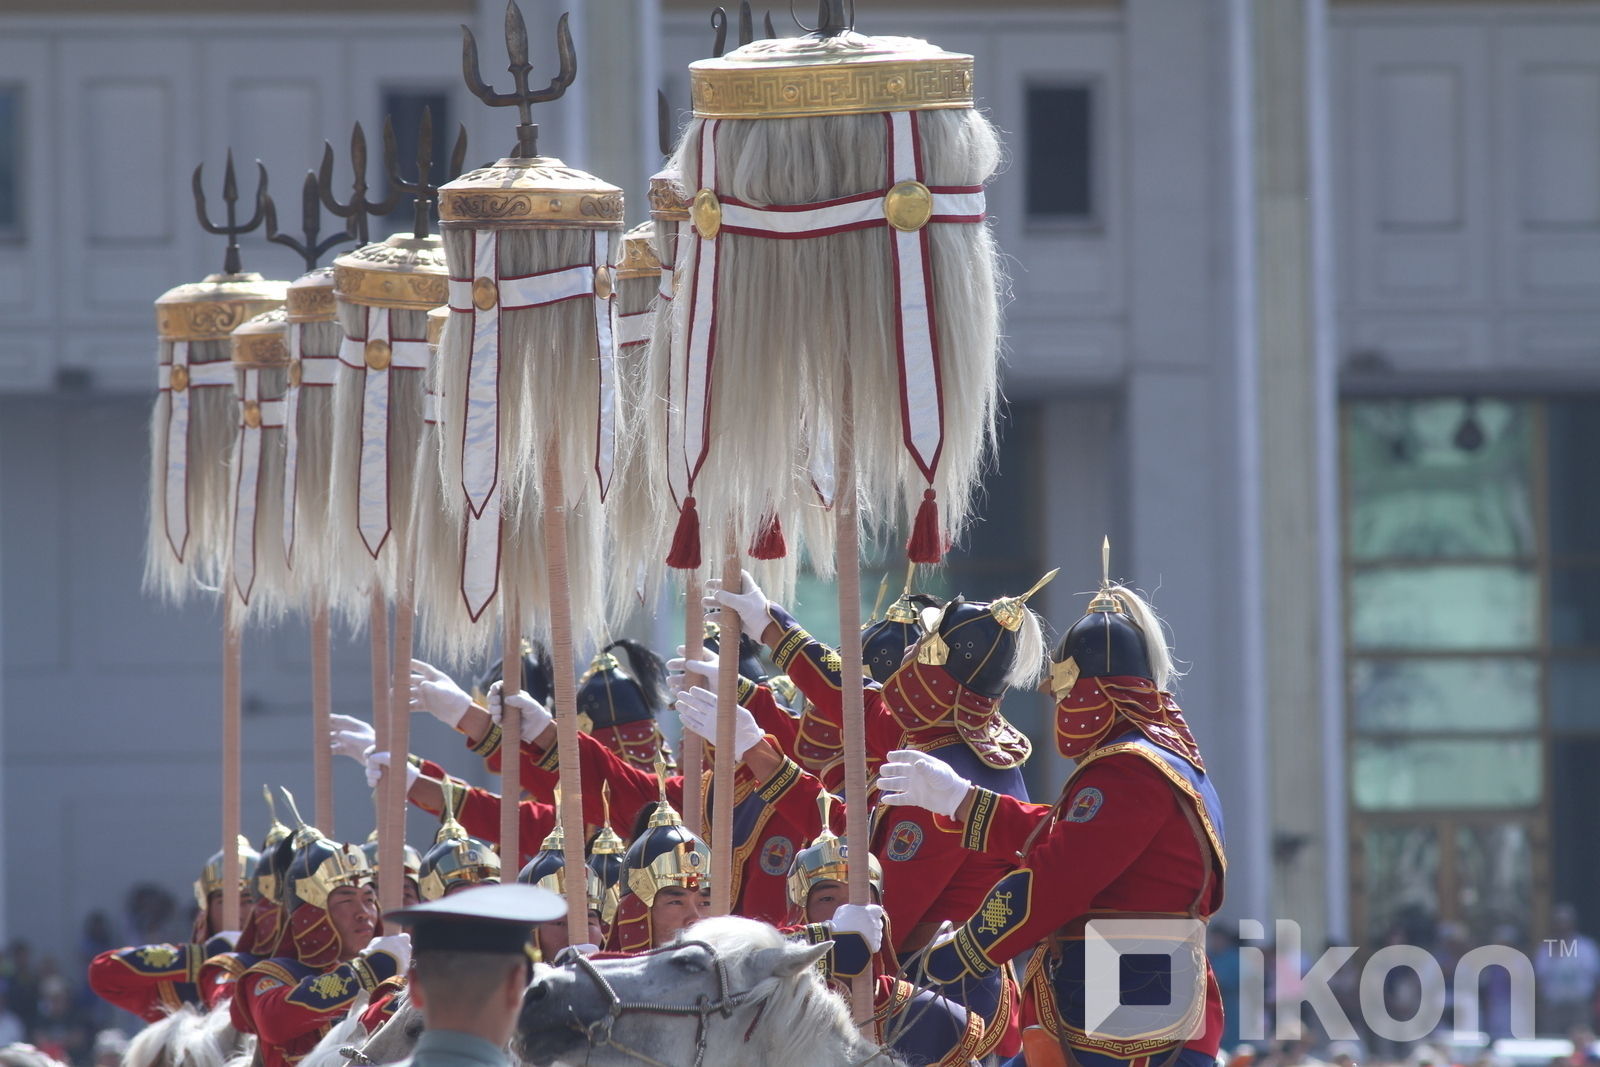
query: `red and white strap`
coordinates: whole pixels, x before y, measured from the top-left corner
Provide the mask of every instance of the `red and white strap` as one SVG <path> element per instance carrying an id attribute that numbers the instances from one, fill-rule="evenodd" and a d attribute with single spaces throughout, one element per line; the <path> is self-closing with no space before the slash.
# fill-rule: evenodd
<path id="1" fill-rule="evenodd" d="M 461 588 L 469 615 L 475 622 L 495 596 L 498 587 L 500 498 L 499 465 L 499 384 L 501 356 L 501 311 L 526 309 L 584 297 L 593 300 L 597 340 L 595 356 L 599 380 L 595 469 L 602 494 L 609 488 L 615 460 L 615 340 L 617 332 L 612 284 L 597 286 L 599 271 L 610 270 L 614 234 L 609 230 L 593 231 L 590 262 L 526 276 L 503 277 L 499 270 L 498 235 L 495 230 L 473 230 L 472 235 L 473 276 L 449 279 L 449 305 L 452 313 L 471 316 L 471 351 L 469 356 L 462 444 L 461 486 L 466 498 L 466 518 Z"/>
<path id="2" fill-rule="evenodd" d="M 299 392 L 302 387 L 332 387 L 337 381 L 338 356 L 307 356 L 303 350 L 305 323 L 291 322 L 288 326 L 287 340 L 292 367 L 299 367 L 298 376 L 292 373 L 286 393 L 285 435 L 286 447 L 282 513 L 283 517 L 282 535 L 288 564 L 292 569 L 297 527 L 297 501 L 299 409 Z"/>
<path id="3" fill-rule="evenodd" d="M 234 588 L 241 601 L 248 605 L 253 589 L 256 566 L 256 517 L 262 453 L 262 434 L 264 430 L 283 428 L 286 422 L 287 404 L 283 398 L 261 400 L 260 369 L 245 369 L 243 373 L 242 390 L 239 394 L 239 430 L 233 458 L 234 472 L 232 519 L 232 571 Z"/>
<path id="4" fill-rule="evenodd" d="M 170 364 L 160 364 L 158 368 L 158 391 L 169 393 L 166 428 L 166 464 L 164 484 L 164 526 L 169 546 L 178 562 L 184 561 L 189 533 L 187 487 L 187 472 L 189 425 L 189 389 L 232 386 L 233 382 L 232 362 L 226 359 L 190 365 L 190 341 L 173 341 Z M 182 367 L 178 388 L 173 388 L 173 370 Z"/>
<path id="5" fill-rule="evenodd" d="M 432 355 L 424 339 L 397 339 L 392 337 L 389 308 L 364 307 L 364 336 L 343 338 L 339 360 L 346 366 L 364 371 L 360 453 L 359 458 L 357 515 L 359 532 L 370 555 L 376 560 L 391 531 L 389 460 L 391 373 L 397 370 L 426 370 Z M 380 340 L 388 344 L 389 360 L 382 367 L 374 368 L 366 357 L 368 344 Z"/>

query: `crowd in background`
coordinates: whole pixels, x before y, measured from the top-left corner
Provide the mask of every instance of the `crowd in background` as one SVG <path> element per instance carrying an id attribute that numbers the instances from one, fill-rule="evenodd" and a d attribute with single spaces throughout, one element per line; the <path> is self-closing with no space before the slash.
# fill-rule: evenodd
<path id="1" fill-rule="evenodd" d="M 88 962 L 101 952 L 130 944 L 147 944 L 187 940 L 192 909 L 184 906 L 164 887 L 138 884 L 128 891 L 120 921 L 98 910 L 85 917 L 73 961 L 67 962 L 52 956 L 37 957 L 27 939 L 17 938 L 0 948 L 0 1049 L 27 1044 L 52 1059 L 66 1064 L 108 1067 L 119 1063 L 129 1037 L 144 1025 L 141 1020 L 113 1008 L 91 992 L 85 979 Z"/>

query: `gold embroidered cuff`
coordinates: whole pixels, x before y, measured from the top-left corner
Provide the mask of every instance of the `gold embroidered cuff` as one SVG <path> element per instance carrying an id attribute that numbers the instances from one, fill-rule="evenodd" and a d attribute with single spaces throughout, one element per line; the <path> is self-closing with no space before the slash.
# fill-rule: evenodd
<path id="1" fill-rule="evenodd" d="M 784 633 L 772 651 L 772 659 L 782 672 L 788 673 L 790 665 L 805 646 L 814 640 L 810 634 L 797 625 Z"/>
<path id="2" fill-rule="evenodd" d="M 986 851 L 988 846 L 988 838 L 993 819 L 998 807 L 998 797 L 996 793 L 979 786 L 975 791 L 970 812 L 962 836 L 962 848 L 974 851 Z"/>
<path id="3" fill-rule="evenodd" d="M 499 724 L 492 724 L 490 729 L 484 738 L 471 747 L 471 751 L 486 758 L 499 750 L 502 740 L 502 730 Z"/>
<path id="4" fill-rule="evenodd" d="M 757 795 L 768 805 L 774 804 L 781 798 L 798 782 L 801 772 L 797 764 L 785 756 L 779 768 L 770 779 L 757 790 Z"/>

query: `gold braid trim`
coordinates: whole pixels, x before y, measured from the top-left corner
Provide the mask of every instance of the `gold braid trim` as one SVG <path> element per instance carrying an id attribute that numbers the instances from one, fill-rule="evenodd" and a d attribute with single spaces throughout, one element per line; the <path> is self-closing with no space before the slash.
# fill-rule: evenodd
<path id="1" fill-rule="evenodd" d="M 503 735 L 500 724 L 492 724 L 487 734 L 476 744 L 470 748 L 472 752 L 486 758 L 500 749 Z"/>

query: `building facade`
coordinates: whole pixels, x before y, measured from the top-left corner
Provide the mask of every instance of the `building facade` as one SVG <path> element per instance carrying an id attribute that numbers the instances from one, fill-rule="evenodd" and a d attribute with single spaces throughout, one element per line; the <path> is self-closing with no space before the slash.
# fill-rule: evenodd
<path id="1" fill-rule="evenodd" d="M 1297 919 L 1308 951 L 1329 937 L 1374 944 L 1390 929 L 1460 921 L 1481 941 L 1507 922 L 1535 937 L 1553 901 L 1571 898 L 1600 929 L 1584 778 L 1600 732 L 1600 530 L 1593 471 L 1600 398 L 1600 3 L 1152 0 L 965 5 L 882 1 L 862 8 L 864 30 L 924 36 L 977 56 L 979 96 L 1005 134 L 1010 156 L 988 199 L 1009 272 L 1005 442 L 981 523 L 937 583 L 973 596 L 1020 590 L 1052 565 L 1064 573 L 1036 602 L 1058 632 L 1081 613 L 1109 533 L 1115 573 L 1148 591 L 1170 624 L 1186 675 L 1178 692 L 1222 789 L 1231 853 L 1228 916 Z M 459 83 L 459 22 L 472 23 L 494 70 L 503 9 L 492 3 L 209 6 L 124 0 L 116 5 L 9 4 L 0 21 L 0 848 L 13 857 L 0 888 L 4 929 L 64 952 L 90 910 L 116 911 L 134 881 L 180 888 L 216 838 L 218 621 L 204 607 L 163 607 L 139 593 L 154 296 L 220 266 L 220 248 L 193 225 L 187 177 L 200 160 L 214 192 L 225 150 L 264 162 L 285 205 L 328 138 L 341 150 L 353 120 L 375 135 L 385 112 L 467 124 L 473 161 L 504 154 L 511 122 L 477 105 Z M 675 2 L 591 0 L 572 11 L 583 71 L 570 97 L 541 117 L 543 149 L 626 186 L 635 204 L 657 159 L 654 92 L 686 107 L 685 64 L 712 47 L 704 10 Z M 309 790 L 306 637 L 295 625 L 246 643 L 246 776 Z M 1039 740 L 1035 796 L 1052 797 L 1067 767 L 1051 757 L 1045 702 L 1012 697 L 1006 711 Z M 337 710 L 360 714 L 367 675 L 358 635 L 336 657 Z M 358 776 L 340 767 L 339 833 L 364 837 L 372 818 Z M 561 4 L 529 0 L 537 78 L 554 56 L 540 45 Z M 250 237 L 246 264 L 281 277 L 293 258 Z M 422 723 L 417 749 L 473 762 Z"/>

